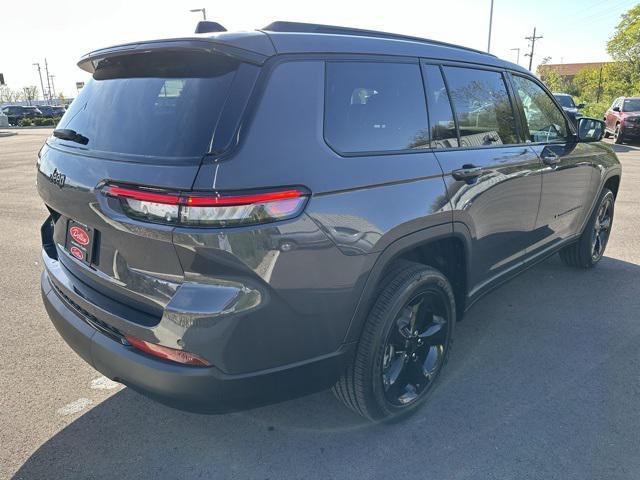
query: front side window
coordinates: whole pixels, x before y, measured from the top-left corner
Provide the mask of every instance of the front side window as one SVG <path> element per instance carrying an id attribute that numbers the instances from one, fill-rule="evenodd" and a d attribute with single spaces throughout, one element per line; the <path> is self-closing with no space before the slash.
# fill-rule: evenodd
<path id="1" fill-rule="evenodd" d="M 456 127 L 448 93 L 439 67 L 434 65 L 426 65 L 424 68 L 427 98 L 428 100 L 429 116 L 432 146 L 435 148 L 454 148 L 459 146 L 458 141 Z"/>
<path id="2" fill-rule="evenodd" d="M 325 127 L 325 138 L 328 144 L 340 152 L 347 153 L 393 151 L 428 148 L 429 144 L 425 99 L 420 68 L 418 64 L 409 64 L 374 62 L 328 62 L 326 72 Z"/>
<path id="3" fill-rule="evenodd" d="M 511 144 L 519 143 L 514 114 L 502 73 L 498 72 L 456 67 L 444 67 L 451 97 L 458 121 L 461 146 L 466 147 Z"/>
<path id="4" fill-rule="evenodd" d="M 526 78 L 514 75 L 513 78 L 515 90 L 522 104 L 527 124 L 529 136 L 529 140 L 534 143 L 556 141 L 565 141 L 568 137 L 568 130 L 566 121 L 562 112 L 547 93 L 536 83 Z"/>

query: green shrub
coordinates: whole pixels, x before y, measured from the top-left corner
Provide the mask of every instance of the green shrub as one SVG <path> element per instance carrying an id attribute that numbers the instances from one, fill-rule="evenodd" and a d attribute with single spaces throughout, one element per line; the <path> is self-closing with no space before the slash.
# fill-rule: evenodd
<path id="1" fill-rule="evenodd" d="M 33 119 L 29 118 L 23 118 L 19 120 L 18 121 L 18 126 L 22 126 L 23 127 L 28 126 L 32 126 L 33 124 Z"/>
<path id="2" fill-rule="evenodd" d="M 608 109 L 611 104 L 611 101 L 604 101 L 596 102 L 594 101 L 590 102 L 586 99 L 576 98 L 578 99 L 574 99 L 577 104 L 584 102 L 586 104 L 585 108 L 580 111 L 584 116 L 599 119 L 603 119 L 604 115 Z"/>
<path id="3" fill-rule="evenodd" d="M 33 125 L 38 126 L 54 126 L 58 123 L 57 122 L 54 118 L 50 117 L 45 117 L 41 118 L 34 118 L 33 121 Z"/>

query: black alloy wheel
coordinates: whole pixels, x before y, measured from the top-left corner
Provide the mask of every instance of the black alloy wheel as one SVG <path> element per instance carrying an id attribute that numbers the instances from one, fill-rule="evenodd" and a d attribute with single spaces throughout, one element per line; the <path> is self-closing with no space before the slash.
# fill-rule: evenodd
<path id="1" fill-rule="evenodd" d="M 606 196 L 600 204 L 594 225 L 592 236 L 592 241 L 591 258 L 594 263 L 598 262 L 602 257 L 604 253 L 610 234 L 613 216 L 613 196 Z"/>
<path id="2" fill-rule="evenodd" d="M 333 389 L 336 396 L 347 406 L 366 418 L 376 421 L 400 419 L 416 411 L 428 398 L 435 388 L 451 351 L 456 320 L 456 302 L 452 287 L 447 277 L 441 272 L 429 266 L 405 260 L 398 260 L 389 270 L 380 284 L 375 301 L 362 328 L 362 332 L 353 360 L 349 363 Z"/>
<path id="3" fill-rule="evenodd" d="M 391 328 L 385 345 L 382 363 L 382 382 L 386 398 L 392 405 L 403 406 L 415 401 L 432 385 L 443 364 L 445 350 L 448 344 L 448 324 L 450 320 L 440 292 L 431 290 L 418 293 L 409 300 L 398 314 Z"/>

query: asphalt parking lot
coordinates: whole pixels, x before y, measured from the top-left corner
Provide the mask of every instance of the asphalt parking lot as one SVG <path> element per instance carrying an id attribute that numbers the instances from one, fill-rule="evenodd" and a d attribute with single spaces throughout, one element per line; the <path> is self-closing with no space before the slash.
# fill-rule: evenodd
<path id="1" fill-rule="evenodd" d="M 58 335 L 46 315 L 39 296 L 40 254 L 39 228 L 47 213 L 35 192 L 35 157 L 49 130 L 34 129 L 0 139 L 0 169 L 3 181 L 0 190 L 0 326 L 0 478 L 149 478 L 326 479 L 330 478 L 511 479 L 640 479 L 640 239 L 640 147 L 616 146 L 624 169 L 613 232 L 605 257 L 597 269 L 585 272 L 565 268 L 556 256 L 483 298 L 457 328 L 456 345 L 444 378 L 427 407 L 407 421 L 391 425 L 368 425 L 341 405 L 327 392 L 256 410 L 222 416 L 204 416 L 179 412 L 157 404 L 101 376 L 76 356 Z"/>

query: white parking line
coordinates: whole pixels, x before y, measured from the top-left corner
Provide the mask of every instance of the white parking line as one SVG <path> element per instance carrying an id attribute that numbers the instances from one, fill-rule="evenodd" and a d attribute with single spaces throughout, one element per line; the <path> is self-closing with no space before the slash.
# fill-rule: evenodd
<path id="1" fill-rule="evenodd" d="M 111 380 L 104 376 L 100 377 L 92 380 L 90 386 L 91 389 L 98 390 L 109 390 L 117 388 L 122 385 Z"/>
<path id="2" fill-rule="evenodd" d="M 85 398 L 81 398 L 64 406 L 57 410 L 57 414 L 65 416 L 70 415 L 79 412 L 92 403 L 90 399 Z"/>

